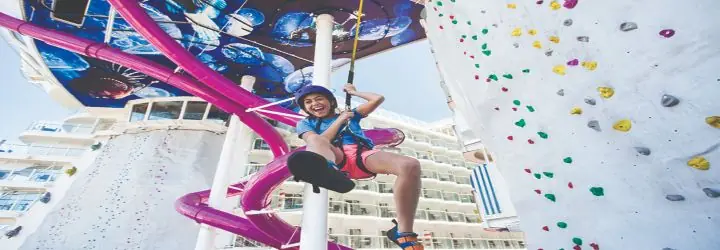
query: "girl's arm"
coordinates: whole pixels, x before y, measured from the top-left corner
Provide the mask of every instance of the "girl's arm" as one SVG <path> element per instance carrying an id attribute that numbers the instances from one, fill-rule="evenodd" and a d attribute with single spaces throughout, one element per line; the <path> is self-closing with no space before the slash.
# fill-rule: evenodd
<path id="1" fill-rule="evenodd" d="M 367 92 L 358 92 L 352 84 L 345 84 L 345 91 L 351 95 L 359 97 L 365 99 L 367 102 L 357 107 L 356 110 L 365 117 L 367 116 L 380 106 L 384 101 L 384 96 L 375 93 Z"/>
<path id="2" fill-rule="evenodd" d="M 320 135 L 326 138 L 331 142 L 335 139 L 335 137 L 339 131 L 340 127 L 353 117 L 354 114 L 350 111 L 346 111 L 346 112 L 341 113 L 337 119 L 329 126 L 327 130 Z"/>

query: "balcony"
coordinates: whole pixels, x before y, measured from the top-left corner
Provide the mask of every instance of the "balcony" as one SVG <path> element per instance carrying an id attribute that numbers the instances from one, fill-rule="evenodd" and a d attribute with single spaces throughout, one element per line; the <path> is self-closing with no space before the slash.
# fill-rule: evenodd
<path id="1" fill-rule="evenodd" d="M 77 124 L 54 122 L 35 122 L 28 127 L 19 137 L 22 142 L 27 143 L 46 141 L 50 139 L 54 142 L 63 143 L 75 143 L 89 145 L 94 142 L 94 132 L 96 129 L 96 125 Z"/>
<path id="2" fill-rule="evenodd" d="M 129 101 L 126 107 L 129 111 L 127 128 L 124 130 L 137 130 L 160 129 L 177 128 L 206 130 L 214 132 L 225 132 L 231 115 L 197 97 L 164 97 L 162 98 L 141 99 Z"/>
<path id="3" fill-rule="evenodd" d="M 62 173 L 62 166 L 34 166 L 22 169 L 0 170 L 0 186 L 12 188 L 45 188 L 52 184 Z"/>
<path id="4" fill-rule="evenodd" d="M 7 191 L 0 194 L 0 218 L 13 218 L 18 216 L 24 212 L 29 210 L 32 205 L 37 202 L 44 192 L 38 191 Z"/>
<path id="5" fill-rule="evenodd" d="M 0 144 L 0 158 L 5 159 L 17 160 L 40 161 L 61 162 L 65 162 L 69 163 L 73 160 L 82 156 L 87 150 L 86 148 L 59 146 L 36 145 L 30 144 Z"/>

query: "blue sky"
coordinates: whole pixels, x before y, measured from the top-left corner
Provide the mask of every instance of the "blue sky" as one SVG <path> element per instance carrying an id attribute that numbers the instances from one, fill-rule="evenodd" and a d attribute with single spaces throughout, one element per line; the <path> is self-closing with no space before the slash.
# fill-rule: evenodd
<path id="1" fill-rule="evenodd" d="M 386 98 L 383 108 L 426 121 L 433 121 L 448 117 L 452 114 L 447 106 L 439 81 L 440 81 L 429 46 L 425 40 L 356 62 L 354 83 L 359 91 L 369 91 L 383 94 Z M 61 120 L 75 111 L 66 109 L 51 100 L 43 90 L 27 82 L 20 70 L 20 59 L 17 53 L 4 40 L 0 42 L 0 56 L 3 60 L 0 73 L 3 77 L 3 91 L 0 91 L 0 117 L 4 118 L 0 124 L 0 139 L 15 140 L 18 134 L 34 121 L 41 120 Z M 333 87 L 340 90 L 347 79 L 348 66 L 344 66 L 332 75 Z"/>

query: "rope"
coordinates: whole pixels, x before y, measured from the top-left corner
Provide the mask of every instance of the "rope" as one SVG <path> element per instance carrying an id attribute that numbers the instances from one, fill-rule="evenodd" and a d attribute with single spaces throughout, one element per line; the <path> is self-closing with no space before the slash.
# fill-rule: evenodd
<path id="1" fill-rule="evenodd" d="M 355 35 L 353 44 L 353 48 L 351 57 L 350 66 L 348 77 L 348 83 L 353 85 L 354 75 L 354 69 L 357 52 L 360 30 L 361 21 L 363 14 L 364 0 L 360 0 L 359 3 L 358 13 L 357 16 L 358 16 L 356 25 L 355 30 Z M 351 106 L 351 96 L 348 92 L 345 99 L 346 110 L 350 110 Z"/>

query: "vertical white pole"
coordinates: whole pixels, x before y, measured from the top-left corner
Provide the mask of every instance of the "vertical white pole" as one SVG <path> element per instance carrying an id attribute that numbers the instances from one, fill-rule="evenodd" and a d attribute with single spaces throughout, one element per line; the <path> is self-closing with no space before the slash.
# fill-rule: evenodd
<path id="1" fill-rule="evenodd" d="M 252 130 L 240 121 L 236 115 L 231 115 L 229 124 L 212 185 L 208 202 L 209 206 L 226 212 L 230 212 L 236 204 L 226 201 L 227 192 L 227 188 L 231 180 L 235 179 L 239 180 L 246 171 L 247 155 L 252 138 Z M 202 223 L 198 236 L 195 250 L 206 250 L 215 249 L 215 247 L 224 247 L 231 242 L 232 236 L 229 232 L 219 231 Z M 255 82 L 255 78 L 251 76 L 244 76 L 241 82 L 241 86 L 247 90 L 251 90 Z M 216 242 L 216 234 L 218 237 Z"/>
<path id="2" fill-rule="evenodd" d="M 327 234 L 328 192 L 326 189 L 320 188 L 320 193 L 314 193 L 311 185 L 305 183 L 304 192 L 303 211 L 300 247 L 301 250 L 327 250 Z M 332 39 L 333 17 L 327 14 L 323 14 L 317 17 L 316 24 L 316 44 L 314 58 L 314 65 L 313 84 L 328 87 L 330 86 L 330 80 L 332 53 Z"/>

